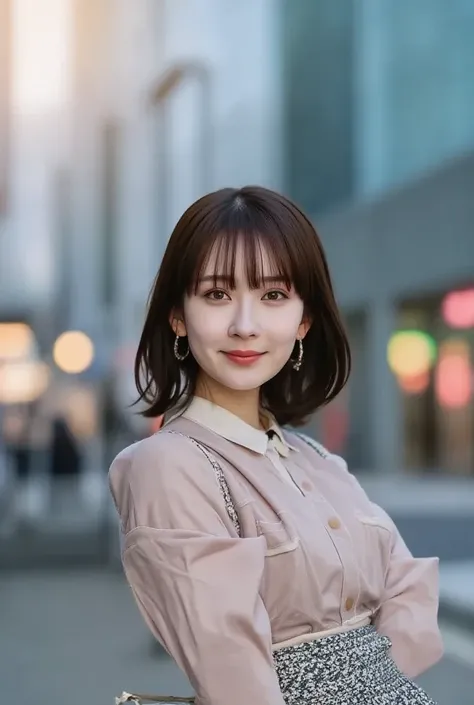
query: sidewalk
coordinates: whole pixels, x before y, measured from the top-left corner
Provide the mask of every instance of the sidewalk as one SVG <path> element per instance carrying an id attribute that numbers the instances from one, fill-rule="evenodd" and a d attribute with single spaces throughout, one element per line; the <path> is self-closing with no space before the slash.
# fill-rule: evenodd
<path id="1" fill-rule="evenodd" d="M 371 500 L 383 506 L 390 514 L 422 517 L 432 515 L 442 516 L 455 514 L 474 518 L 474 478 L 437 476 L 414 476 L 402 470 L 398 474 L 378 475 L 367 473 L 357 473 L 356 477 L 369 496 Z"/>
<path id="2" fill-rule="evenodd" d="M 474 630 L 474 559 L 472 560 L 449 563 L 441 563 L 440 568 L 440 616 L 456 623 L 461 627 Z"/>

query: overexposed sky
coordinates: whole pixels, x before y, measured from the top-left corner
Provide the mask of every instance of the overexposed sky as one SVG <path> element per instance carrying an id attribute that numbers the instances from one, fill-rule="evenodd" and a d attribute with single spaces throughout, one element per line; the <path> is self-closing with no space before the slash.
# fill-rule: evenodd
<path id="1" fill-rule="evenodd" d="M 15 112 L 23 114 L 35 114 L 53 111 L 63 106 L 68 100 L 70 77 L 69 69 L 70 65 L 72 0 L 14 0 L 13 5 L 13 103 Z"/>

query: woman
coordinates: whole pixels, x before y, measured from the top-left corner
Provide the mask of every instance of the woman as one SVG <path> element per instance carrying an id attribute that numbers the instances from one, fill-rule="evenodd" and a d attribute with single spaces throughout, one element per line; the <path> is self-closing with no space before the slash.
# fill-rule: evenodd
<path id="1" fill-rule="evenodd" d="M 336 397 L 346 383 L 350 367 L 350 349 L 340 319 L 323 250 L 312 224 L 290 200 L 263 188 L 224 189 L 201 198 L 185 212 L 173 231 L 154 285 L 136 360 L 136 383 L 148 417 L 168 415 L 160 432 L 124 450 L 110 469 L 111 490 L 120 516 L 124 535 L 123 566 L 137 602 L 149 628 L 190 679 L 200 705 L 429 705 L 434 701 L 410 680 L 439 660 L 442 650 L 437 623 L 437 559 L 414 559 L 388 516 L 370 501 L 341 458 L 332 455 L 317 444 L 281 427 L 300 424 L 313 412 Z"/>

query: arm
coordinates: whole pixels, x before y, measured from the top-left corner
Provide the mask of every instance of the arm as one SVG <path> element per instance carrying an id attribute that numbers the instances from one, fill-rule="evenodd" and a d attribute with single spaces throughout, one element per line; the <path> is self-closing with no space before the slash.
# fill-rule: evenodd
<path id="1" fill-rule="evenodd" d="M 391 557 L 386 576 L 384 597 L 380 607 L 375 616 L 375 624 L 379 632 L 389 637 L 392 643 L 392 657 L 402 671 L 411 678 L 416 677 L 439 661 L 443 653 L 443 647 L 437 619 L 439 590 L 438 585 L 438 558 L 414 558 L 402 538 L 393 522 L 381 508 L 374 504 L 374 509 L 392 526 L 392 538 Z"/>
<path id="2" fill-rule="evenodd" d="M 152 632 L 187 675 L 202 705 L 255 703 L 259 705 L 284 705 L 272 660 L 270 622 L 259 592 L 264 567 L 265 545 L 260 538 L 241 539 L 237 537 L 228 516 L 212 469 L 204 456 L 185 439 L 160 434 L 141 443 L 131 457 L 120 456 L 114 461 L 109 474 L 111 490 L 120 515 L 125 536 L 123 558 L 125 572 L 142 615 Z"/>
<path id="3" fill-rule="evenodd" d="M 389 638 L 392 644 L 391 654 L 398 667 L 410 678 L 416 677 L 439 661 L 443 653 L 443 646 L 437 619 L 439 595 L 438 581 L 438 558 L 415 558 L 410 552 L 393 521 L 383 509 L 370 501 L 360 484 L 348 470 L 346 462 L 339 456 L 331 454 L 319 445 L 320 450 L 346 474 L 355 492 L 371 505 L 373 512 L 379 516 L 384 524 L 390 528 L 391 536 L 391 545 L 390 560 L 386 570 L 385 581 L 385 591 L 379 608 L 374 616 L 374 623 L 378 631 Z"/>

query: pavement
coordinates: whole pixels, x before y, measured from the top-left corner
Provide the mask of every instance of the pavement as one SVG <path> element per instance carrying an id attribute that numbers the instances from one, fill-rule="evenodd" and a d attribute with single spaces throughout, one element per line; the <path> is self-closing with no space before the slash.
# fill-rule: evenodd
<path id="1" fill-rule="evenodd" d="M 426 516 L 435 513 L 440 516 L 450 515 L 454 512 L 466 516 L 474 514 L 474 478 L 442 475 L 413 475 L 403 469 L 386 475 L 362 472 L 355 475 L 373 502 L 383 505 L 389 513 Z"/>
<path id="2" fill-rule="evenodd" d="M 1 702 L 22 705 L 113 705 L 115 696 L 125 690 L 189 696 L 191 689 L 186 679 L 163 651 L 153 646 L 152 639 L 138 612 L 129 589 L 120 573 L 97 569 L 30 571 L 0 573 L 0 666 Z M 443 622 L 442 626 L 446 652 L 443 660 L 418 680 L 440 705 L 472 705 L 474 688 L 474 633 Z"/>

